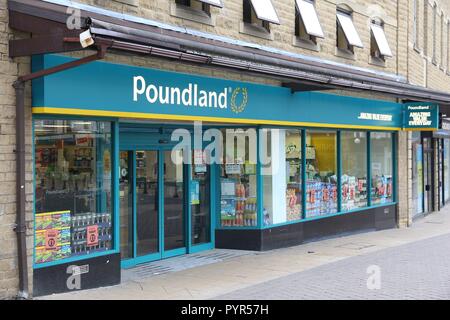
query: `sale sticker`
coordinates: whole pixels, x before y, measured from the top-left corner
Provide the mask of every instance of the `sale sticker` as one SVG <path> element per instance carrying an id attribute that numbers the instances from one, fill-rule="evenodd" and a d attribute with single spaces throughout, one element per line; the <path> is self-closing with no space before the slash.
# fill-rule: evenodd
<path id="1" fill-rule="evenodd" d="M 57 246 L 59 231 L 54 229 L 48 229 L 50 230 L 46 230 L 45 239 L 45 249 L 48 250 L 56 250 L 58 245 Z"/>
<path id="2" fill-rule="evenodd" d="M 98 229 L 98 225 L 92 225 L 87 227 L 87 246 L 94 246 L 98 245 L 99 239 Z"/>

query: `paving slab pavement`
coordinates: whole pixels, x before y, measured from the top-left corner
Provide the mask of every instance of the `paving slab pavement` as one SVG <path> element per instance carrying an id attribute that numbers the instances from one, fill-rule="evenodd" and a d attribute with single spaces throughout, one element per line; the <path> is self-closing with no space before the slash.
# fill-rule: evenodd
<path id="1" fill-rule="evenodd" d="M 115 286 L 41 297 L 37 299 L 85 299 L 104 300 L 127 299 L 161 300 L 170 299 L 213 299 L 219 297 L 230 298 L 244 296 L 252 300 L 251 292 L 260 285 L 268 284 L 273 285 L 277 280 L 282 283 L 291 276 L 298 276 L 306 271 L 315 269 L 342 261 L 351 261 L 351 257 L 369 256 L 378 252 L 387 251 L 385 249 L 398 247 L 420 241 L 450 234 L 450 205 L 440 212 L 434 213 L 418 220 L 409 228 L 393 229 L 361 233 L 348 235 L 316 241 L 293 247 L 274 250 L 266 252 L 244 254 L 225 260 L 198 266 L 188 269 L 140 278 L 125 279 L 120 285 Z M 335 288 L 340 288 L 344 283 L 335 283 Z M 432 293 L 442 298 L 442 291 Z M 307 297 L 313 299 L 318 297 L 311 294 Z M 316 284 L 317 289 L 320 293 L 320 285 Z M 246 287 L 250 295 L 245 294 Z M 258 294 L 253 298 L 262 298 Z M 292 295 L 292 300 L 297 297 Z"/>

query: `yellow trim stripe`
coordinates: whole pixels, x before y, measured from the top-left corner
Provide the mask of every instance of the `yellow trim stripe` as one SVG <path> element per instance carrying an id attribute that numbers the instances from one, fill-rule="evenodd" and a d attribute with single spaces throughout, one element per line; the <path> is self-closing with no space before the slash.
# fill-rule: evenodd
<path id="1" fill-rule="evenodd" d="M 436 128 L 405 128 L 402 130 L 407 131 L 438 131 L 438 129 Z"/>
<path id="2" fill-rule="evenodd" d="M 345 124 L 335 124 L 287 121 L 250 119 L 242 119 L 219 117 L 205 117 L 181 115 L 159 114 L 151 114 L 132 112 L 122 112 L 114 111 L 92 110 L 77 109 L 65 108 L 37 107 L 32 107 L 32 114 L 53 114 L 87 116 L 113 117 L 122 118 L 144 119 L 159 120 L 192 121 L 214 122 L 217 123 L 244 124 L 283 125 L 284 126 L 295 126 L 337 128 L 360 129 L 388 130 L 393 131 L 399 131 L 403 129 L 396 127 L 372 126 L 351 125 Z"/>

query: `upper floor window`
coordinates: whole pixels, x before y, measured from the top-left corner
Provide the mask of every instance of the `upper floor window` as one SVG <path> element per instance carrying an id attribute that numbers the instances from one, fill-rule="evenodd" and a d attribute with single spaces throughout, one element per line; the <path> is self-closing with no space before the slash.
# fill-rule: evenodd
<path id="1" fill-rule="evenodd" d="M 324 34 L 318 18 L 318 16 L 314 6 L 314 2 L 310 0 L 296 0 L 296 20 L 295 24 L 296 28 L 295 30 L 296 36 L 303 40 L 312 42 L 316 45 L 316 37 L 324 38 Z"/>
<path id="2" fill-rule="evenodd" d="M 445 33 L 444 26 L 444 14 L 445 13 L 441 12 L 440 23 L 440 36 L 441 34 L 440 41 L 440 63 L 442 70 L 444 67 L 444 51 L 445 45 L 444 47 L 445 42 L 444 37 Z"/>
<path id="3" fill-rule="evenodd" d="M 353 23 L 353 19 L 351 11 L 339 8 L 337 10 L 337 33 L 336 37 L 337 41 L 337 48 L 341 50 L 347 51 L 354 54 L 354 47 L 363 48 L 363 44 Z"/>
<path id="4" fill-rule="evenodd" d="M 372 57 L 384 60 L 386 56 L 387 57 L 392 57 L 392 52 L 389 46 L 384 29 L 384 25 L 382 21 L 376 20 L 372 20 L 371 27 L 371 55 Z"/>
<path id="5" fill-rule="evenodd" d="M 264 28 L 270 33 L 270 23 L 280 24 L 278 16 L 276 11 L 271 1 L 272 0 L 243 0 L 243 19 L 245 23 L 251 24 L 255 26 Z"/>

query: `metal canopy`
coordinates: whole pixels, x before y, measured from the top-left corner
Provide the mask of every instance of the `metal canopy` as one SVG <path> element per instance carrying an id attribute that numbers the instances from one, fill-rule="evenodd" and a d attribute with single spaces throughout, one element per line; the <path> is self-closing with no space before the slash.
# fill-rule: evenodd
<path id="1" fill-rule="evenodd" d="M 84 30 L 90 29 L 96 42 L 108 42 L 110 49 L 137 54 L 151 55 L 184 61 L 189 63 L 209 65 L 238 71 L 279 80 L 293 91 L 341 89 L 372 92 L 405 100 L 433 102 L 450 105 L 450 94 L 433 90 L 419 86 L 409 84 L 397 77 L 312 58 L 304 58 L 261 49 L 256 47 L 245 46 L 199 35 L 190 34 L 157 26 L 129 21 L 108 15 L 98 13 L 84 10 L 81 11 L 83 30 L 74 31 L 66 29 L 67 7 L 37 0 L 9 0 L 10 27 L 17 30 L 32 33 L 32 39 L 10 40 L 10 57 L 27 56 L 39 53 L 53 53 L 80 50 L 81 46 L 73 40 Z"/>

